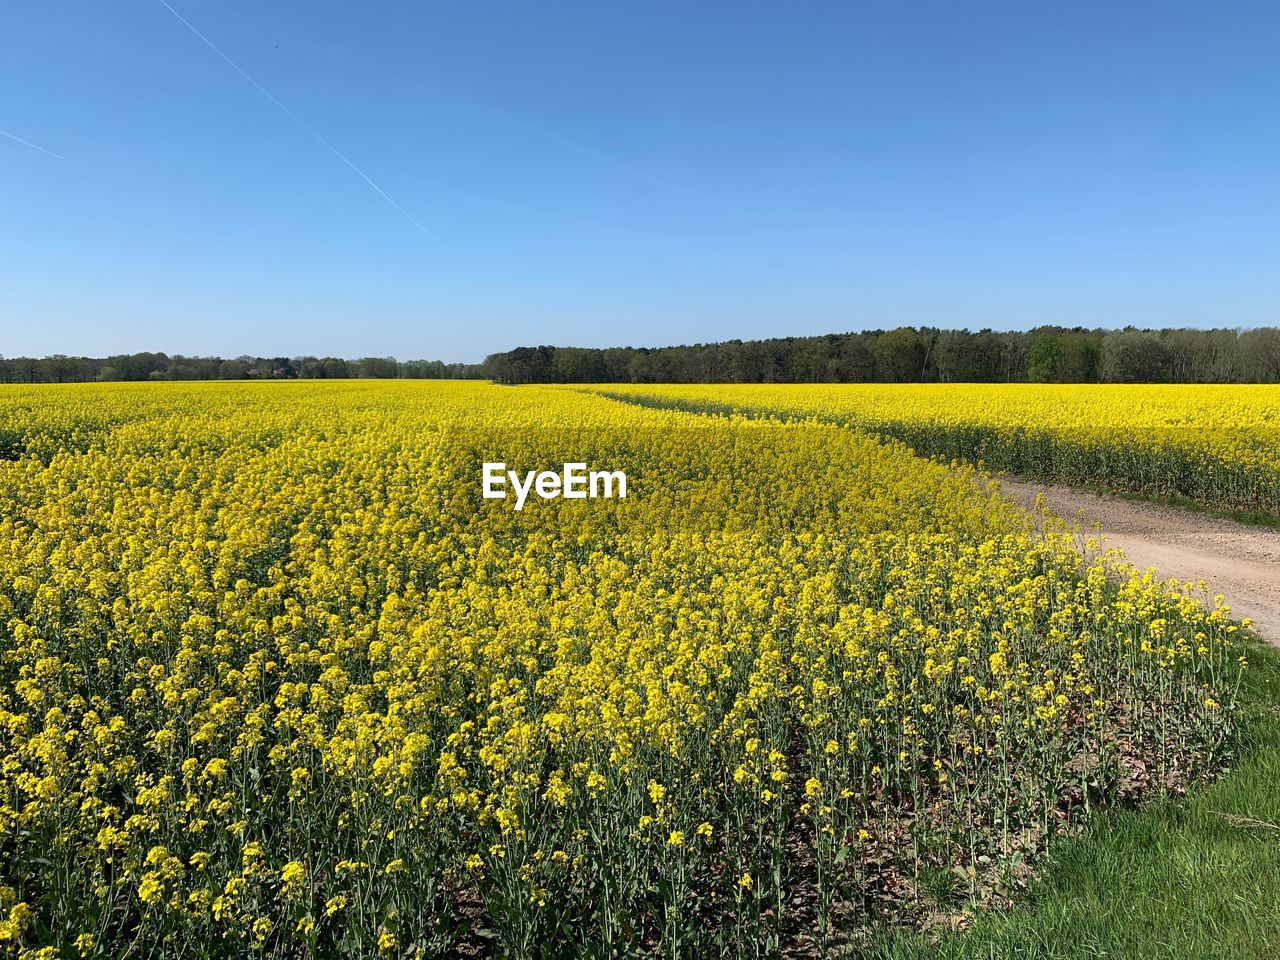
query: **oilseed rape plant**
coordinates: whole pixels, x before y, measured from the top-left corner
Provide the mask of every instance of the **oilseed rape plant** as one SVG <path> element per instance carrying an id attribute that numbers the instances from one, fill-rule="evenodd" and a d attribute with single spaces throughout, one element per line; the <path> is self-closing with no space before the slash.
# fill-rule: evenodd
<path id="1" fill-rule="evenodd" d="M 711 417 L 634 405 L 580 391 L 467 383 L 299 383 L 13 387 L 0 394 L 0 950 L 26 957 L 780 956 L 848 952 L 869 929 L 921 918 L 934 875 L 964 875 L 967 896 L 996 899 L 1018 871 L 1095 808 L 1181 790 L 1213 771 L 1231 734 L 1243 658 L 1228 611 L 1191 586 L 1159 582 L 1014 509 L 975 468 L 925 461 L 899 442 L 816 421 Z M 626 499 L 530 499 L 521 510 L 482 495 L 482 463 L 598 465 L 627 472 Z"/>
<path id="2" fill-rule="evenodd" d="M 598 388 L 611 396 L 641 404 L 715 414 L 796 419 L 855 427 L 904 442 L 921 455 L 947 460 L 958 459 L 1028 478 L 1090 485 L 1163 498 L 1182 499 L 1208 507 L 1252 514 L 1271 522 L 1280 521 L 1280 387 L 1274 385 L 912 384 L 789 385 L 634 385 Z"/>

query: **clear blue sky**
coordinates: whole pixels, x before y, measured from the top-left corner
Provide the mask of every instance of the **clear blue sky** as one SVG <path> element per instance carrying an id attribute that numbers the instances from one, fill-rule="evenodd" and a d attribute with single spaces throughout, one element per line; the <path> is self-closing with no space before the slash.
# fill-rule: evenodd
<path id="1" fill-rule="evenodd" d="M 1280 323 L 1280 7 L 1274 3 L 1087 2 L 793 3 L 509 3 L 168 0 L 172 7 L 403 209 L 404 213 L 202 42 L 159 0 L 7 2 L 0 13 L 0 242 L 0 354 L 105 353 L 150 349 L 181 353 L 387 355 L 468 360 L 519 344 L 650 345 L 919 324 L 1013 329 L 1038 324 L 1244 326 Z"/>

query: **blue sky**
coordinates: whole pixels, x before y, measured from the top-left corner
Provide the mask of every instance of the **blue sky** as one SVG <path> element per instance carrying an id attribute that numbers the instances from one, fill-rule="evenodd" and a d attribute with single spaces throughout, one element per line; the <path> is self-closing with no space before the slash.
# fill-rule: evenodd
<path id="1" fill-rule="evenodd" d="M 511 3 L 166 0 L 227 56 L 404 209 L 400 210 L 202 42 L 159 0 L 41 0 L 0 9 L 0 237 L 0 354 L 105 353 L 150 349 L 184 353 L 385 355 L 470 360 L 519 344 L 649 345 L 923 324 L 1010 329 L 1038 324 L 1244 326 L 1280 322 L 1280 5 L 1257 3 Z"/>

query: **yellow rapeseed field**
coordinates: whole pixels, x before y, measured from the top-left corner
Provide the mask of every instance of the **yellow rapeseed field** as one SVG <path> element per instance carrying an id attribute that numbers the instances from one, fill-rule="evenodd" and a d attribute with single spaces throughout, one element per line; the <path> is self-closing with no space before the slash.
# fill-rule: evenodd
<path id="1" fill-rule="evenodd" d="M 0 949 L 30 957 L 436 956 L 468 951 L 506 956 L 769 956 L 825 952 L 874 924 L 913 919 L 929 875 L 963 875 L 979 897 L 1095 807 L 1182 789 L 1212 769 L 1231 728 L 1242 661 L 1227 610 L 1078 547 L 1071 533 L 1038 531 L 972 468 L 924 461 L 900 443 L 811 419 L 726 418 L 638 406 L 582 391 L 469 383 L 295 383 L 5 387 L 0 407 Z M 480 465 L 490 460 L 524 471 L 580 462 L 628 473 L 625 500 L 483 500 Z M 720 403 L 845 417 L 848 399 L 841 388 L 788 393 L 732 391 Z M 948 417 L 916 389 L 914 405 L 885 403 L 928 424 Z M 1191 450 L 1276 468 L 1208 438 Z M 720 388 L 659 392 L 702 403 Z M 999 433 L 1018 416 L 982 420 Z M 1082 420 L 1071 436 L 1103 436 Z"/>
<path id="2" fill-rule="evenodd" d="M 1211 507 L 1255 513 L 1280 521 L 1280 385 L 1227 385 L 853 384 L 849 385 L 624 385 L 597 388 L 609 394 L 642 403 L 710 413 L 781 417 L 852 426 L 901 440 L 923 455 L 974 462 L 1025 477 L 1097 485 L 1160 497 L 1183 498 Z"/>

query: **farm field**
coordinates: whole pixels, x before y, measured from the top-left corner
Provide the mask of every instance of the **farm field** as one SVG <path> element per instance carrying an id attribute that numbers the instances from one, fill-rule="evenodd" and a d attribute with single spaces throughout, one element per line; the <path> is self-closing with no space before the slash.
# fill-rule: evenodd
<path id="1" fill-rule="evenodd" d="M 973 904 L 997 910 L 940 947 L 961 956 L 1010 956 L 991 945 L 1034 942 L 1022 895 L 1041 866 L 1127 856 L 1090 837 L 1108 822 L 1182 829 L 1182 793 L 1228 808 L 1234 778 L 1205 786 L 1225 765 L 1269 769 L 1247 745 L 1274 741 L 1274 717 L 1255 707 L 1274 671 L 1202 585 L 1161 583 L 1009 504 L 977 467 L 919 457 L 959 458 L 957 436 L 984 438 L 980 460 L 1036 463 L 1059 479 L 1106 462 L 1108 480 L 1153 494 L 1159 471 L 1176 465 L 1180 495 L 1238 509 L 1264 509 L 1280 491 L 1275 391 L 1210 387 L 1190 412 L 1156 393 L 1079 395 L 1075 410 L 1046 392 L 1033 422 L 999 386 L 945 399 L 922 388 L 560 388 L 396 381 L 6 387 L 0 404 L 0 950 L 31 957 L 448 956 L 924 956 Z M 628 474 L 625 500 L 484 500 L 481 464 L 496 460 L 523 472 L 579 462 Z M 1070 870 L 1041 895 L 1045 903 L 1073 903 Z"/>
<path id="2" fill-rule="evenodd" d="M 1280 525 L 1280 387 L 1273 385 L 1225 385 L 855 384 L 835 386 L 781 385 L 607 385 L 596 390 L 632 402 L 712 414 L 795 419 L 850 426 L 903 441 L 924 456 L 967 461 L 1030 479 L 1064 482 L 1190 503 Z"/>

